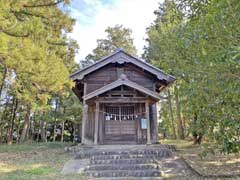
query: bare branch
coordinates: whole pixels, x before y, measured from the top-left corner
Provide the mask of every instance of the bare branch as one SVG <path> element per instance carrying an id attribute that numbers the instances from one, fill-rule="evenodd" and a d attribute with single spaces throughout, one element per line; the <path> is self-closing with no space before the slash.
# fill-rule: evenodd
<path id="1" fill-rule="evenodd" d="M 28 37 L 29 35 L 29 33 L 23 34 L 19 34 L 15 33 L 17 34 L 3 30 L 0 30 L 0 32 L 2 32 L 10 36 L 17 37 Z"/>
<path id="2" fill-rule="evenodd" d="M 52 42 L 48 40 L 47 39 L 47 43 L 51 45 L 62 46 L 68 46 L 69 44 L 65 42 Z"/>
<path id="3" fill-rule="evenodd" d="M 44 19 L 49 19 L 43 15 L 34 13 L 21 10 L 22 11 L 17 12 L 19 13 L 30 16 L 38 17 Z"/>
<path id="4" fill-rule="evenodd" d="M 63 2 L 65 1 L 63 0 L 58 0 L 55 2 L 50 3 L 46 4 L 42 4 L 30 5 L 24 5 L 22 6 L 26 8 L 30 8 L 43 7 L 54 6 Z"/>
<path id="5" fill-rule="evenodd" d="M 11 10 L 10 11 L 18 20 L 23 21 L 24 21 L 24 18 L 19 17 L 19 15 L 24 15 L 37 17 L 45 19 L 49 19 L 43 15 L 34 13 L 32 12 L 30 12 L 22 10 L 19 11 Z"/>

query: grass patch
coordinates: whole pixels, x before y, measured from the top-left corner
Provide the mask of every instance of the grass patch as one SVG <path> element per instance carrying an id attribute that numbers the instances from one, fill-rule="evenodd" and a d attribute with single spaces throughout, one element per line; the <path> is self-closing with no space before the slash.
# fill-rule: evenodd
<path id="1" fill-rule="evenodd" d="M 38 167 L 40 168 L 35 168 L 24 171 L 27 173 L 25 174 L 32 175 L 46 175 L 54 171 L 50 168 L 48 167 Z"/>
<path id="2" fill-rule="evenodd" d="M 70 143 L 54 143 L 51 142 L 47 143 L 32 143 L 18 144 L 20 145 L 15 144 L 10 146 L 6 145 L 0 145 L 0 180 L 47 180 L 45 179 L 54 180 L 67 179 L 72 180 L 77 179 L 81 179 L 81 176 L 77 174 L 73 175 L 62 175 L 61 172 L 62 168 L 66 162 L 72 158 L 64 152 L 64 147 L 73 145 Z"/>
<path id="3" fill-rule="evenodd" d="M 229 175 L 240 174 L 240 154 L 223 154 L 218 152 L 214 153 L 212 153 L 208 151 L 208 147 L 210 147 L 210 144 L 205 143 L 204 141 L 202 145 L 193 145 L 193 141 L 181 140 L 162 140 L 161 143 L 175 145 L 178 151 L 176 153 L 177 155 L 182 157 L 195 169 L 203 175 Z"/>
<path id="4" fill-rule="evenodd" d="M 184 140 L 180 140 L 176 139 L 178 140 L 168 139 L 165 139 L 161 140 L 162 145 L 163 144 L 167 144 L 176 146 L 178 149 L 185 148 L 189 148 L 193 147 L 193 143 L 190 141 Z"/>
<path id="5" fill-rule="evenodd" d="M 55 149 L 64 148 L 64 147 L 72 145 L 72 143 L 62 143 L 58 142 L 52 143 L 53 142 L 42 143 L 38 143 L 35 142 L 31 143 L 27 143 L 19 144 L 7 145 L 5 144 L 0 146 L 0 153 L 13 152 L 27 152 L 35 150 L 51 149 Z"/>

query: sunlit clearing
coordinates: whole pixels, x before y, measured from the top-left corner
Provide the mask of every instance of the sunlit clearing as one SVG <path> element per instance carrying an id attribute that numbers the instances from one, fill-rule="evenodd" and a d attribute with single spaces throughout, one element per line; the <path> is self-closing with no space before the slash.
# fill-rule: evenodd
<path id="1" fill-rule="evenodd" d="M 3 163 L 0 163 L 0 174 L 3 173 L 8 173 L 14 171 L 16 171 L 18 168 L 15 166 Z"/>

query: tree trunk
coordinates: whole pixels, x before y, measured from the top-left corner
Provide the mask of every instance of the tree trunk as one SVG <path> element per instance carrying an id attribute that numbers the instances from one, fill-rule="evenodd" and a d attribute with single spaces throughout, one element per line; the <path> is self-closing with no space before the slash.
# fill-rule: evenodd
<path id="1" fill-rule="evenodd" d="M 202 133 L 198 133 L 197 128 L 198 128 L 197 125 L 197 115 L 195 112 L 194 117 L 194 125 L 192 134 L 193 136 L 193 140 L 194 142 L 193 143 L 194 145 L 199 144 L 200 145 L 202 140 L 203 134 Z"/>
<path id="2" fill-rule="evenodd" d="M 181 118 L 182 116 L 183 128 L 186 129 L 186 118 L 183 114 L 182 112 Z M 186 132 L 185 131 L 185 133 L 186 133 Z"/>
<path id="3" fill-rule="evenodd" d="M 36 114 L 35 111 L 32 118 L 32 122 L 31 133 L 31 140 L 34 141 L 35 139 L 35 135 L 36 135 L 35 131 L 36 127 L 35 129 L 36 125 L 36 120 L 35 116 L 36 118 Z"/>
<path id="4" fill-rule="evenodd" d="M 80 143 L 81 142 L 82 130 L 82 125 L 81 124 L 77 124 L 77 133 L 76 131 L 77 137 L 77 143 Z"/>
<path id="5" fill-rule="evenodd" d="M 57 116 L 58 102 L 58 100 L 56 98 L 55 112 L 54 126 L 53 133 L 53 142 L 55 142 L 56 138 L 56 128 Z"/>
<path id="6" fill-rule="evenodd" d="M 37 136 L 37 137 L 36 141 L 39 142 L 40 138 L 41 129 L 40 124 L 41 126 L 41 121 L 39 121 L 38 125 L 39 123 L 39 126 Z"/>
<path id="7" fill-rule="evenodd" d="M 24 142 L 26 139 L 27 134 L 29 127 L 30 119 L 30 115 L 31 111 L 29 106 L 28 105 L 27 110 L 24 122 L 23 128 L 20 139 L 20 143 Z"/>
<path id="8" fill-rule="evenodd" d="M 199 134 L 194 134 L 193 136 L 193 140 L 194 142 L 193 143 L 194 145 L 199 144 L 200 145 L 202 141 L 203 136 L 200 132 Z"/>
<path id="9" fill-rule="evenodd" d="M 176 135 L 176 131 L 174 123 L 173 109 L 172 108 L 171 95 L 169 89 L 168 90 L 168 98 L 169 108 L 171 119 L 171 123 L 173 135 L 173 138 L 175 139 L 178 137 Z"/>
<path id="10" fill-rule="evenodd" d="M 54 122 L 53 135 L 53 142 L 57 141 L 56 140 L 56 121 Z"/>
<path id="11" fill-rule="evenodd" d="M 8 145 L 11 145 L 13 141 L 13 134 L 15 121 L 16 113 L 18 106 L 18 101 L 15 97 L 13 100 L 12 110 L 11 113 L 12 111 L 11 115 L 12 113 L 11 122 L 11 126 L 9 132 L 8 138 L 7 142 L 8 140 Z"/>
<path id="12" fill-rule="evenodd" d="M 192 129 L 194 130 L 192 130 L 193 140 L 194 142 L 193 143 L 194 145 L 197 144 L 197 136 L 198 138 L 197 129 L 197 115 L 198 114 L 194 113 L 193 125 Z"/>
<path id="13" fill-rule="evenodd" d="M 41 141 L 43 142 L 47 142 L 46 131 L 46 122 L 42 120 L 40 125 L 41 127 Z"/>
<path id="14" fill-rule="evenodd" d="M 9 119 L 9 116 L 11 116 L 12 110 L 9 110 L 9 105 L 13 103 L 10 103 L 11 99 L 11 97 L 6 95 L 4 97 L 3 103 L 4 101 L 4 107 L 3 107 L 1 112 L 0 115 L 0 121 L 2 129 L 1 132 L 1 141 L 2 143 L 6 143 L 8 139 L 10 127 L 11 117 Z M 5 125 L 9 126 L 6 129 Z M 11 113 L 8 112 L 11 111 Z M 0 101 L 2 100 L 1 98 Z"/>
<path id="15" fill-rule="evenodd" d="M 64 140 L 64 128 L 65 122 L 63 120 L 62 124 L 61 137 L 61 142 L 65 141 Z"/>
<path id="16" fill-rule="evenodd" d="M 30 134 L 31 134 L 32 122 L 30 117 L 29 122 L 29 126 L 28 126 L 26 135 L 25 139 L 26 141 L 29 140 Z"/>
<path id="17" fill-rule="evenodd" d="M 20 138 L 21 124 L 21 119 L 19 116 L 18 121 L 17 134 L 17 143 L 20 143 Z"/>
<path id="18" fill-rule="evenodd" d="M 73 123 L 73 143 L 75 143 L 76 131 L 76 125 L 77 124 Z"/>
<path id="19" fill-rule="evenodd" d="M 179 98 L 177 85 L 175 85 L 174 91 L 175 91 L 176 107 L 177 114 L 178 124 L 178 133 L 179 139 L 184 139 L 184 131 L 183 124 L 181 116 L 181 112 Z"/>
<path id="20" fill-rule="evenodd" d="M 3 129 L 2 131 L 2 126 L 0 124 L 0 144 L 2 144 L 2 133 Z"/>
<path id="21" fill-rule="evenodd" d="M 7 74 L 8 69 L 5 67 L 4 66 L 4 70 L 2 80 L 0 87 L 0 101 L 1 99 L 2 92 L 5 82 L 5 81 Z"/>
<path id="22" fill-rule="evenodd" d="M 64 130 L 65 122 L 63 120 L 62 124 L 61 137 L 61 142 L 65 141 L 64 140 Z M 65 114 L 66 108 L 64 105 L 63 110 L 63 114 Z M 61 103 L 61 98 L 60 101 Z"/>
<path id="23" fill-rule="evenodd" d="M 29 127 L 27 139 L 32 141 L 33 140 L 34 130 L 34 125 L 35 127 L 34 122 L 32 117 L 30 121 L 30 126 Z"/>

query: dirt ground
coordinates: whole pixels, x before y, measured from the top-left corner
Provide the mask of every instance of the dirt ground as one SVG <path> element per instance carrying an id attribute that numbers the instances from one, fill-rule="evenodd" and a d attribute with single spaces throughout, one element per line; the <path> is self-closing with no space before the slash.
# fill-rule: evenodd
<path id="1" fill-rule="evenodd" d="M 204 176 L 204 177 L 209 176 L 208 178 L 209 180 L 211 176 L 212 178 L 213 179 L 240 179 L 240 154 L 235 154 L 209 153 L 211 152 L 205 153 L 207 148 L 202 146 L 196 145 L 192 145 L 192 141 L 165 140 L 161 142 L 164 144 L 171 144 L 176 146 L 177 147 L 177 151 L 175 153 L 178 157 L 182 157 L 187 164 L 194 170 L 198 173 Z"/>
<path id="2" fill-rule="evenodd" d="M 65 164 L 74 158 L 64 152 L 64 147 L 72 145 L 67 143 L 62 144 L 60 143 L 33 143 L 34 144 L 11 145 L 13 146 L 0 145 L 0 180 L 26 180 L 37 179 L 41 180 L 52 179 L 57 180 L 64 179 L 68 180 L 80 179 L 84 179 L 81 174 L 61 174 L 61 171 Z M 240 158 L 239 154 L 231 154 L 227 155 L 219 154 L 202 156 L 203 148 L 200 146 L 192 146 L 190 141 L 171 141 L 169 140 L 161 143 L 172 144 L 177 146 L 177 150 L 172 157 L 159 162 L 164 175 L 162 179 L 178 180 L 219 179 L 230 179 L 234 180 L 240 179 L 240 176 L 225 177 L 204 177 L 210 175 L 232 175 L 240 173 Z M 199 173 L 204 176 L 199 176 Z"/>

